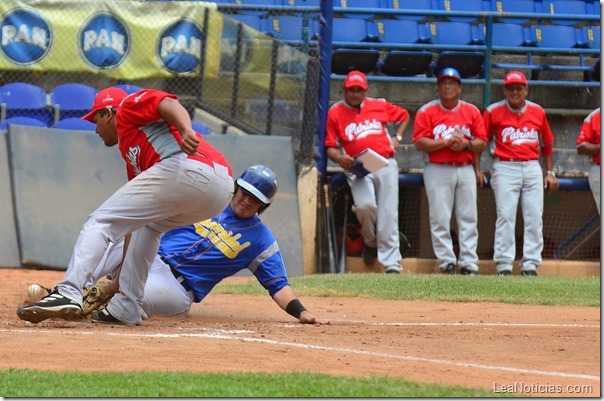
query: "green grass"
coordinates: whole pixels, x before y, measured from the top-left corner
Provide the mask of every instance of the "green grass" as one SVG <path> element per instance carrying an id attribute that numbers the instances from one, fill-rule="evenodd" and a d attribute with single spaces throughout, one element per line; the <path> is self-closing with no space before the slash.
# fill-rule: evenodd
<path id="1" fill-rule="evenodd" d="M 340 377 L 321 374 L 305 373 L 277 374 L 244 373 L 224 374 L 195 374 L 183 372 L 122 372 L 118 373 L 92 372 L 88 373 L 43 371 L 13 369 L 0 372 L 0 395 L 7 397 L 51 397 L 55 398 L 76 397 L 140 397 L 184 397 L 188 398 L 209 397 L 314 397 L 327 398 L 332 397 L 361 398 L 382 397 L 473 397 L 490 397 L 501 395 L 487 389 L 476 389 L 411 382 L 403 379 L 372 376 L 359 378 L 353 377 Z"/>
<path id="2" fill-rule="evenodd" d="M 405 275 L 365 274 L 345 274 L 343 275 L 316 275 L 290 278 L 290 283 L 299 296 L 336 297 L 358 297 L 391 300 L 427 300 L 461 302 L 495 302 L 516 304 L 587 306 L 600 307 L 600 277 L 528 277 L 514 276 L 510 277 L 486 276 Z M 216 287 L 215 292 L 225 294 L 266 294 L 266 291 L 254 280 L 244 283 L 223 283 Z"/>
<path id="3" fill-rule="evenodd" d="M 0 397 L 121 397 L 262 397 L 312 397 L 316 398 L 345 397 L 349 398 L 398 397 L 483 397 L 505 396 L 509 394 L 494 393 L 489 389 L 478 389 L 413 382 L 398 378 L 374 376 L 358 378 L 309 373 L 264 374 L 260 373 L 210 374 L 197 374 L 185 372 L 104 372 L 90 373 L 43 371 L 12 369 L 0 371 Z M 600 278 L 516 277 L 479 276 L 475 277 L 427 275 L 345 274 L 341 275 L 316 275 L 290 278 L 290 282 L 299 296 L 338 297 L 357 297 L 392 300 L 427 300 L 461 302 L 497 302 L 519 304 L 589 306 L 600 307 Z M 215 293 L 232 294 L 267 294 L 255 279 L 241 283 L 222 283 L 215 289 Z"/>

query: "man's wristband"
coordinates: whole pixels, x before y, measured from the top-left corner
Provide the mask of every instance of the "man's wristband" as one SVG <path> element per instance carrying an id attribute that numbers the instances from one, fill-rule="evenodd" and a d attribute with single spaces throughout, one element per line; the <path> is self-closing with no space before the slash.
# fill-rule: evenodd
<path id="1" fill-rule="evenodd" d="M 550 175 L 551 176 L 556 177 L 556 175 L 554 171 L 552 170 L 548 170 L 547 172 L 546 170 L 546 175 Z"/>
<path id="2" fill-rule="evenodd" d="M 288 303 L 285 310 L 286 312 L 297 319 L 299 319 L 302 312 L 306 311 L 306 309 L 301 303 L 298 299 L 294 299 Z"/>
<path id="3" fill-rule="evenodd" d="M 469 139 L 468 144 L 466 149 L 469 151 L 472 151 L 473 145 L 472 146 L 472 141 L 470 140 Z"/>

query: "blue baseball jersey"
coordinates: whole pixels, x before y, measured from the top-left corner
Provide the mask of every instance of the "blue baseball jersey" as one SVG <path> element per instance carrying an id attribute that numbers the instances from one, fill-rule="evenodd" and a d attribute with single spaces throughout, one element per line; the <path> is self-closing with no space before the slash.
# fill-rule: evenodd
<path id="1" fill-rule="evenodd" d="M 165 262 L 182 275 L 187 286 L 195 292 L 195 302 L 200 302 L 223 279 L 229 277 L 246 268 L 252 272 L 260 283 L 272 296 L 289 283 L 281 253 L 273 234 L 257 215 L 247 219 L 237 219 L 229 205 L 223 212 L 213 218 L 190 225 L 174 229 L 163 234 L 160 245 L 159 254 Z"/>

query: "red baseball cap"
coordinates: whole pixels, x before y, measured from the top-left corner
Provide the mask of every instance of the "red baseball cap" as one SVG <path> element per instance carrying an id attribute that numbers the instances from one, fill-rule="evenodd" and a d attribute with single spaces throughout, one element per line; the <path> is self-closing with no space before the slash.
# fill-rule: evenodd
<path id="1" fill-rule="evenodd" d="M 91 121 L 89 122 L 94 122 L 93 116 L 97 112 L 104 109 L 109 108 L 116 108 L 126 96 L 128 96 L 127 92 L 119 88 L 115 87 L 110 87 L 99 91 L 95 98 L 91 111 L 82 117 L 80 119 Z"/>
<path id="2" fill-rule="evenodd" d="M 345 88 L 359 87 L 364 90 L 368 89 L 367 79 L 365 74 L 359 71 L 355 70 L 348 73 L 344 81 Z"/>
<path id="3" fill-rule="evenodd" d="M 504 79 L 503 85 L 507 85 L 516 84 L 528 85 L 527 80 L 525 76 L 522 72 L 518 71 L 512 71 L 508 73 L 507 73 Z"/>

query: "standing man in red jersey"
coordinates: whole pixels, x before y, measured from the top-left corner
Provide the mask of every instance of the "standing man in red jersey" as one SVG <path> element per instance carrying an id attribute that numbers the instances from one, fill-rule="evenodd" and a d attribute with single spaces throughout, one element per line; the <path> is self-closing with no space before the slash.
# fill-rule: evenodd
<path id="1" fill-rule="evenodd" d="M 130 325 L 140 325 L 144 289 L 150 267 L 157 253 L 162 232 L 210 218 L 223 210 L 231 199 L 234 187 L 231 167 L 221 153 L 204 140 L 193 128 L 189 114 L 174 95 L 155 90 L 146 89 L 130 95 L 118 88 L 111 87 L 102 90 L 97 94 L 91 111 L 82 118 L 95 123 L 96 131 L 107 146 L 119 145 L 119 150 L 126 163 L 128 181 L 90 215 L 78 237 L 65 276 L 52 293 L 37 302 L 19 307 L 17 311 L 19 318 L 35 323 L 51 318 L 76 319 L 80 317 L 82 301 L 82 288 L 91 277 L 109 245 L 125 238 L 124 255 L 119 281 L 119 291 L 105 309 L 94 313 L 91 317 L 93 323 L 124 323 Z"/>
<path id="2" fill-rule="evenodd" d="M 435 255 L 439 262 L 439 267 L 444 274 L 456 274 L 457 263 L 460 265 L 460 273 L 466 275 L 475 275 L 479 272 L 477 250 L 478 239 L 477 218 L 477 177 L 472 165 L 476 153 L 482 152 L 486 146 L 486 135 L 483 120 L 477 107 L 460 99 L 461 89 L 461 78 L 457 70 L 450 68 L 444 68 L 437 77 L 439 99 L 430 101 L 419 109 L 415 117 L 413 141 L 417 150 L 425 152 L 428 160 L 424 170 L 424 183 L 428 200 L 432 242 Z M 457 219 L 459 242 L 459 262 L 454 251 L 450 227 L 453 208 Z"/>
<path id="3" fill-rule="evenodd" d="M 325 145 L 327 156 L 343 168 L 354 199 L 353 210 L 362 227 L 362 234 L 364 241 L 363 259 L 366 264 L 372 264 L 376 257 L 385 268 L 386 273 L 398 273 L 402 271 L 398 221 L 398 195 L 399 191 L 398 178 L 398 165 L 394 156 L 396 150 L 409 123 L 409 114 L 406 110 L 383 99 L 377 99 L 366 96 L 368 85 L 366 75 L 358 71 L 351 71 L 345 78 L 343 88 L 344 99 L 334 104 L 330 109 L 327 116 Z M 355 165 L 355 157 L 367 149 L 371 149 L 387 160 L 387 165 L 372 173 L 361 176 L 350 171 Z M 387 123 L 398 123 L 395 136 L 391 137 L 387 129 Z"/>
<path id="4" fill-rule="evenodd" d="M 601 170 L 600 163 L 601 159 L 600 154 L 600 133 L 601 131 L 600 108 L 597 108 L 588 115 L 583 122 L 577 139 L 576 148 L 578 154 L 592 157 L 592 165 L 590 169 L 588 179 L 590 188 L 594 197 L 598 210 L 600 214 L 600 182 Z"/>
<path id="5" fill-rule="evenodd" d="M 537 268 L 542 263 L 544 188 L 549 191 L 555 191 L 560 187 L 554 172 L 553 159 L 553 148 L 554 138 L 543 107 L 525 99 L 528 93 L 528 82 L 523 73 L 518 71 L 511 71 L 504 77 L 503 92 L 505 99 L 488 106 L 483 115 L 488 137 L 492 142 L 493 165 L 490 184 L 494 191 L 497 213 L 493 259 L 497 266 L 497 270 L 500 276 L 508 276 L 512 274 L 513 264 L 516 252 L 515 243 L 516 216 L 519 198 L 521 203 L 524 223 L 524 234 L 523 257 L 520 263 L 521 275 L 526 276 L 537 276 Z M 543 158 L 546 170 L 544 177 L 539 161 L 540 154 Z M 480 172 L 479 185 L 485 185 L 486 177 Z M 475 160 L 475 167 L 479 170 L 480 156 Z"/>

